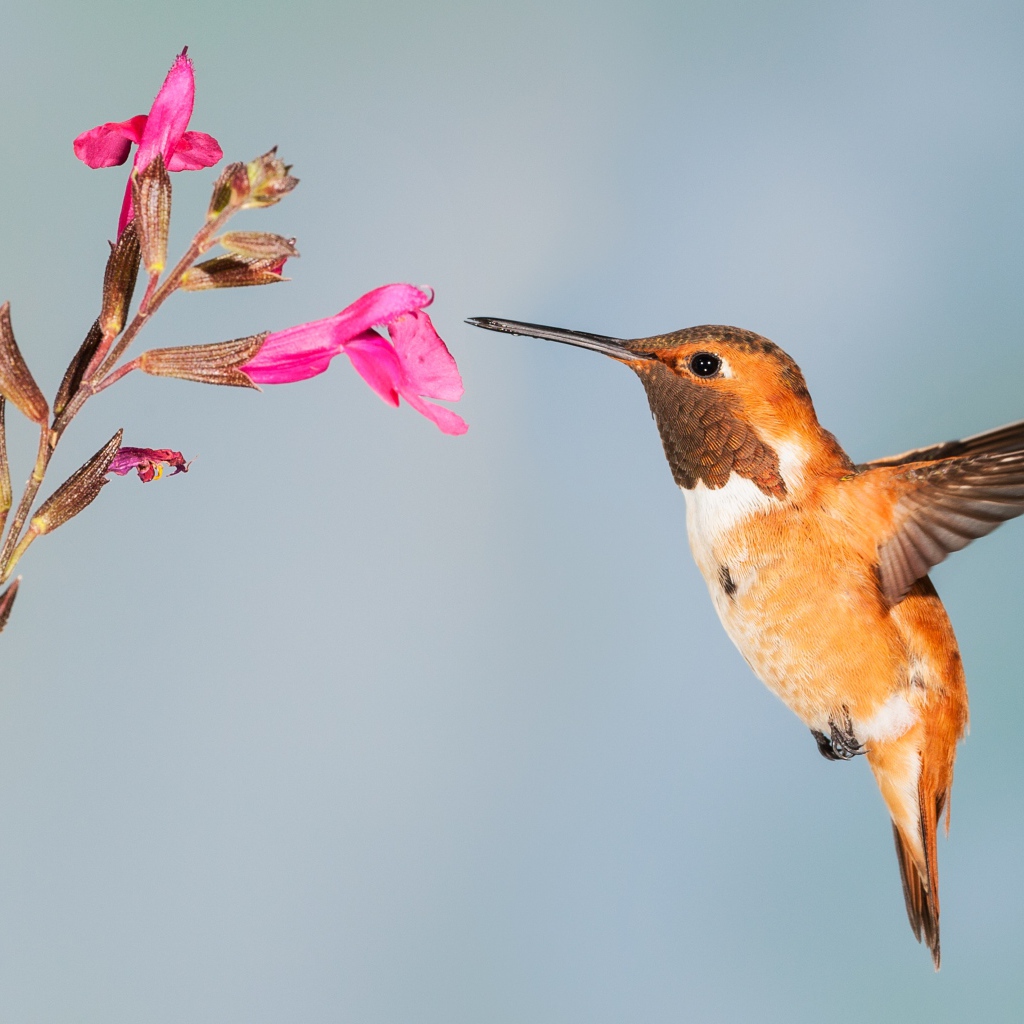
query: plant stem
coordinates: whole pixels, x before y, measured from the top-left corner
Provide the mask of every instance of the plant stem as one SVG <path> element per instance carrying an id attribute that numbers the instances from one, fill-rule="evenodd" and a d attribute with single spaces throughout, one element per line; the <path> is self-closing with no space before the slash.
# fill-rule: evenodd
<path id="1" fill-rule="evenodd" d="M 97 383 L 92 386 L 92 394 L 97 394 L 113 384 L 128 373 L 138 368 L 140 364 L 139 358 L 136 358 L 124 364 Z"/>
<path id="2" fill-rule="evenodd" d="M 199 256 L 206 251 L 208 240 L 236 211 L 236 207 L 228 207 L 216 218 L 202 227 L 197 233 L 188 249 L 158 288 L 151 295 L 148 288 L 144 302 L 131 323 L 91 378 L 90 383 L 106 375 L 125 351 L 150 317 L 179 286 L 184 275 Z"/>
<path id="3" fill-rule="evenodd" d="M 51 445 L 50 431 L 47 424 L 42 424 L 40 440 L 36 462 L 28 481 L 13 520 L 10 526 L 0 554 L 0 566 L 3 570 L 0 574 L 0 584 L 6 581 L 14 566 L 11 556 L 36 495 L 44 479 L 46 470 L 56 442 Z"/>
<path id="4" fill-rule="evenodd" d="M 50 459 L 65 430 L 89 398 L 110 386 L 139 365 L 136 359 L 111 373 L 113 367 L 158 308 L 180 285 L 184 275 L 198 257 L 210 248 L 212 237 L 240 207 L 230 206 L 198 230 L 188 249 L 158 288 L 156 278 L 151 278 L 138 311 L 114 347 L 107 351 L 112 339 L 103 339 L 78 390 L 52 426 L 42 425 L 37 459 L 9 528 L 0 553 L 0 586 L 7 580 L 21 555 L 34 538 L 27 534 L 19 545 L 19 539 L 30 510 L 45 476 Z"/>

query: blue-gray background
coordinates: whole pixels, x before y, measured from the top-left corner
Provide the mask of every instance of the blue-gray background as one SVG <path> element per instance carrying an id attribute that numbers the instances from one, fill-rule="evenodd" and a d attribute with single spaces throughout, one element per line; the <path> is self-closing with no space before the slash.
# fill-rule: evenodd
<path id="1" fill-rule="evenodd" d="M 320 379 L 259 394 L 133 377 L 92 404 L 63 446 L 55 472 L 71 470 L 121 425 L 130 444 L 177 448 L 197 460 L 189 475 L 149 486 L 118 478 L 85 514 L 31 550 L 0 673 L 0 1017 L 14 1022 L 476 1022 L 1019 1021 L 1024 1013 L 1024 698 L 1020 657 L 1024 530 L 1015 522 L 935 571 L 963 647 L 972 695 L 972 733 L 960 750 L 950 842 L 942 842 L 944 970 L 936 977 L 905 921 L 887 817 L 865 765 L 823 762 L 805 728 L 754 679 L 719 627 L 686 546 L 682 498 L 672 485 L 639 383 L 624 369 L 589 353 L 472 330 L 464 316 L 501 315 L 632 337 L 710 321 L 747 326 L 780 342 L 804 368 L 822 419 L 859 459 L 976 431 L 1024 416 L 1024 14 L 1019 3 L 286 3 L 8 4 L 0 22 L 2 291 L 29 362 L 50 394 L 96 310 L 105 241 L 114 230 L 125 170 L 89 171 L 72 158 L 71 138 L 92 125 L 145 111 L 176 51 L 189 43 L 199 78 L 193 128 L 214 133 L 231 159 L 248 159 L 276 142 L 303 182 L 285 204 L 237 223 L 298 235 L 302 255 L 285 287 L 175 297 L 149 330 L 149 345 L 213 341 L 329 315 L 380 282 L 409 281 L 437 288 L 433 316 L 465 373 L 467 437 L 448 439 L 411 411 L 386 408 L 341 359 Z M 213 171 L 175 176 L 176 246 L 201 217 Z M 12 423 L 16 483 L 28 473 L 33 431 Z"/>

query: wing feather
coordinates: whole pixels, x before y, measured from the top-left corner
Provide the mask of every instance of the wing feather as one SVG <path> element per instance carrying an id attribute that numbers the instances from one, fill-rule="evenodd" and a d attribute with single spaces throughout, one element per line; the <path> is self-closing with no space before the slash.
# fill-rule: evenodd
<path id="1" fill-rule="evenodd" d="M 863 469 L 882 467 L 890 467 L 937 460 L 961 456 L 1012 452 L 1024 450 L 1024 419 L 964 439 L 948 441 L 862 464 L 856 468 Z"/>
<path id="2" fill-rule="evenodd" d="M 881 543 L 878 549 L 880 582 L 886 598 L 894 604 L 903 598 L 915 581 L 926 575 L 930 568 L 974 540 L 989 533 L 1002 523 L 1024 513 L 1024 422 L 980 435 L 982 450 L 931 461 L 884 461 L 868 464 L 868 468 L 895 471 L 895 483 L 901 492 L 895 507 L 894 532 Z M 990 450 L 990 445 L 1004 446 L 1016 438 L 1017 449 L 1012 451 Z M 971 445 L 975 439 L 947 444 Z"/>

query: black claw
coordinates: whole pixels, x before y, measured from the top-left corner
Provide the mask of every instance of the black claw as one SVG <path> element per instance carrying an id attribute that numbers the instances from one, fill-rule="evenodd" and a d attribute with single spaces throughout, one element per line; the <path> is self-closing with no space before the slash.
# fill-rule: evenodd
<path id="1" fill-rule="evenodd" d="M 854 733 L 848 710 L 844 707 L 844 720 L 840 724 L 834 719 L 829 719 L 830 733 L 829 737 L 817 730 L 811 730 L 817 744 L 819 752 L 828 760 L 849 760 L 856 756 L 866 753 L 866 748 L 859 744 Z"/>
<path id="2" fill-rule="evenodd" d="M 816 741 L 819 753 L 828 760 L 833 761 L 840 759 L 833 749 L 830 739 L 823 733 L 817 730 L 811 729 L 812 735 Z"/>

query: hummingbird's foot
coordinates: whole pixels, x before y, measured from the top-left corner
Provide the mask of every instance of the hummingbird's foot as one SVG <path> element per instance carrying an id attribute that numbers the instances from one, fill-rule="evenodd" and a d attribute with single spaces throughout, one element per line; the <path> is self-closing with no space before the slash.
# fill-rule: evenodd
<path id="1" fill-rule="evenodd" d="M 841 759 L 833 750 L 830 738 L 820 731 L 812 729 L 811 732 L 817 744 L 818 750 L 821 755 L 828 760 L 834 761 Z"/>
<path id="2" fill-rule="evenodd" d="M 844 707 L 844 721 L 838 724 L 835 719 L 829 719 L 830 733 L 829 737 L 819 730 L 811 730 L 817 744 L 819 753 L 828 760 L 849 760 L 858 755 L 866 753 L 866 749 L 858 742 L 854 734 L 851 720 Z"/>

